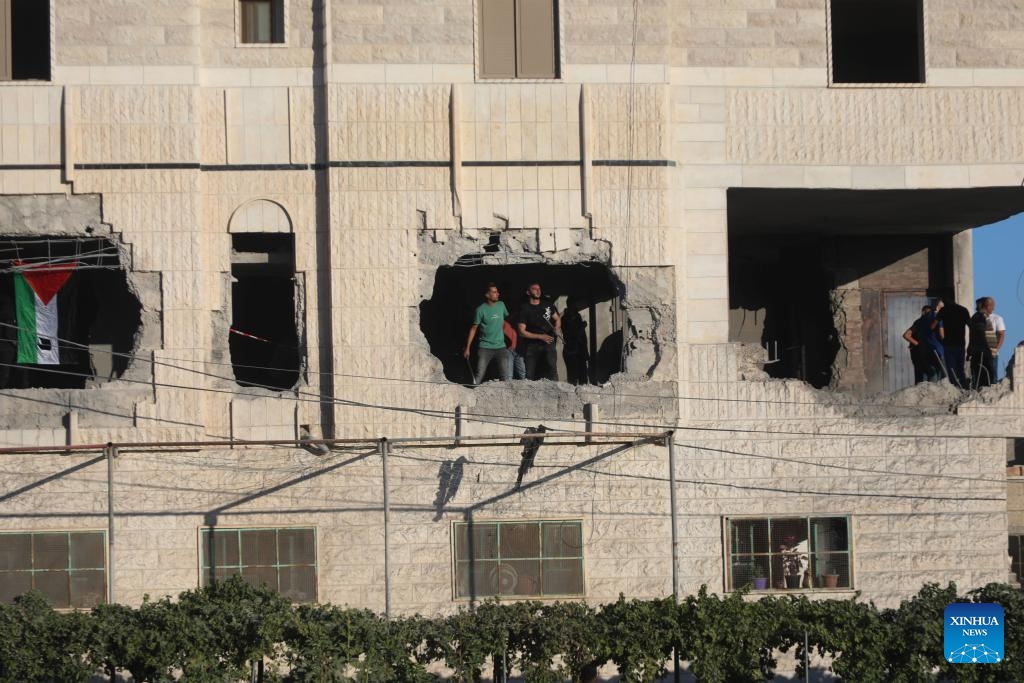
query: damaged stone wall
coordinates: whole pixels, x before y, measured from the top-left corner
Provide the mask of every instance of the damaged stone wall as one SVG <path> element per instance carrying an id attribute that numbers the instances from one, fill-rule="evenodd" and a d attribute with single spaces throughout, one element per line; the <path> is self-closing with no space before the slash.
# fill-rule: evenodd
<path id="1" fill-rule="evenodd" d="M 617 380 L 670 379 L 674 374 L 675 310 L 672 303 L 674 283 L 670 267 L 632 267 L 628 287 L 616 276 L 614 268 L 609 268 L 612 246 L 608 241 L 590 239 L 587 229 L 544 230 L 520 229 L 499 231 L 466 231 L 460 234 L 450 234 L 444 242 L 438 241 L 437 232 L 421 231 L 418 246 L 420 298 L 425 302 L 435 297 L 435 276 L 439 267 L 452 266 L 479 268 L 514 266 L 566 266 L 579 265 L 605 268 L 610 278 L 610 286 L 614 291 L 604 295 L 611 301 L 610 321 L 593 321 L 601 326 L 604 340 L 618 334 L 621 360 L 616 365 Z M 516 309 L 522 290 L 503 292 L 503 299 Z M 537 279 L 544 289 L 544 271 L 533 269 L 528 279 Z M 469 294 L 477 302 L 482 301 L 482 289 Z M 564 309 L 565 300 L 555 302 L 561 313 Z M 464 339 L 465 328 L 454 335 Z"/>
<path id="2" fill-rule="evenodd" d="M 97 301 L 99 325 L 105 319 L 114 322 L 109 316 L 133 316 L 131 321 L 116 321 L 131 326 L 137 311 L 137 326 L 123 345 L 104 343 L 89 348 L 91 369 L 53 366 L 64 373 L 92 372 L 93 378 L 84 380 L 84 389 L 58 389 L 32 388 L 9 390 L 0 399 L 0 414 L 7 416 L 0 429 L 26 429 L 34 427 L 65 433 L 72 440 L 75 429 L 126 427 L 137 425 L 136 405 L 140 402 L 153 400 L 153 367 L 151 353 L 161 343 L 161 274 L 134 271 L 131 245 L 124 242 L 115 227 L 103 221 L 100 195 L 83 195 L 0 195 L 0 224 L 5 226 L 4 237 L 15 239 L 47 238 L 96 240 L 116 250 L 116 255 L 103 256 L 103 270 L 83 270 L 83 275 L 101 275 L 115 287 L 124 286 L 125 292 L 107 292 L 103 301 Z M 115 258 L 121 269 L 107 272 Z M 96 257 L 86 254 L 81 257 L 83 264 Z M 122 285 L 117 284 L 119 274 L 125 279 Z"/>

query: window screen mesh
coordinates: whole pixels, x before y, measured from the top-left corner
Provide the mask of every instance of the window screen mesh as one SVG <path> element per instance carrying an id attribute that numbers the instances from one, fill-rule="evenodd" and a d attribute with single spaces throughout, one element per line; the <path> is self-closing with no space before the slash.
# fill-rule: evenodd
<path id="1" fill-rule="evenodd" d="M 245 581 L 254 586 L 266 585 L 297 602 L 315 602 L 317 590 L 315 532 L 312 528 L 272 529 L 215 529 L 212 542 L 209 528 L 202 530 L 200 538 L 200 554 L 202 558 L 200 577 L 202 585 L 208 585 L 211 579 L 222 580 L 234 575 L 241 575 Z"/>
<path id="2" fill-rule="evenodd" d="M 455 572 L 455 597 L 518 596 L 571 596 L 584 594 L 584 582 L 581 522 L 575 521 L 516 522 L 492 522 L 454 525 Z"/>
<path id="3" fill-rule="evenodd" d="M 728 589 L 752 588 L 758 590 L 802 587 L 823 588 L 851 588 L 853 583 L 849 528 L 849 520 L 845 517 L 798 518 L 793 517 L 751 519 L 729 519 L 727 526 L 727 537 L 729 553 L 728 574 Z"/>
<path id="4" fill-rule="evenodd" d="M 0 602 L 8 603 L 18 596 L 34 588 L 42 592 L 54 608 L 78 607 L 89 608 L 106 600 L 105 537 L 104 532 L 44 532 L 0 534 Z"/>

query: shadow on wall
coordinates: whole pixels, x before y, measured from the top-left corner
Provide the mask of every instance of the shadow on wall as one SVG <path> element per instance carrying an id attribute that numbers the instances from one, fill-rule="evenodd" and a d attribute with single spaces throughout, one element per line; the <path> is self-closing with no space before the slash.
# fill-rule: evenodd
<path id="1" fill-rule="evenodd" d="M 620 284 L 608 268 L 601 263 L 579 263 L 567 265 L 523 264 L 502 266 L 482 265 L 443 266 L 437 269 L 431 298 L 420 303 L 420 328 L 428 343 L 431 353 L 442 362 L 444 375 L 450 382 L 471 383 L 468 366 L 461 353 L 475 310 L 483 301 L 483 295 L 488 283 L 495 282 L 514 321 L 524 300 L 525 289 L 532 283 L 537 282 L 563 318 L 564 341 L 559 343 L 560 377 L 574 384 L 604 383 L 622 367 L 622 327 L 619 306 Z"/>

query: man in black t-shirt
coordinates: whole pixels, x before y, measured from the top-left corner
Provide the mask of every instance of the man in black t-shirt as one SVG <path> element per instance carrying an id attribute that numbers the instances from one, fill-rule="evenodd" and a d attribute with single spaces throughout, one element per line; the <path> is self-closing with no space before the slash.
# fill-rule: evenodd
<path id="1" fill-rule="evenodd" d="M 543 300 L 541 288 L 538 283 L 532 283 L 527 290 L 527 300 L 519 311 L 518 323 L 519 351 L 525 358 L 527 379 L 533 380 L 545 378 L 558 382 L 557 365 L 556 337 L 561 336 L 560 319 L 556 310 L 550 301 Z M 542 365 L 544 372 L 540 372 Z"/>
<path id="2" fill-rule="evenodd" d="M 966 328 L 969 322 L 971 315 L 968 309 L 958 304 L 950 297 L 944 297 L 937 305 L 937 311 L 936 320 L 944 327 L 944 348 L 945 362 L 949 380 L 954 385 L 963 389 L 970 388 L 965 372 Z"/>

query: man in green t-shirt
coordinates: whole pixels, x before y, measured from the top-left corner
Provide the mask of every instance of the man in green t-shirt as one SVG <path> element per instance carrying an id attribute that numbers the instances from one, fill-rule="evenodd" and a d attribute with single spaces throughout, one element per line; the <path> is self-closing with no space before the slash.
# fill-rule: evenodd
<path id="1" fill-rule="evenodd" d="M 469 331 L 463 355 L 468 361 L 473 341 L 479 331 L 480 338 L 477 353 L 477 360 L 474 384 L 481 384 L 491 362 L 496 359 L 502 381 L 511 380 L 511 368 L 503 331 L 503 324 L 509 313 L 503 302 L 499 301 L 500 293 L 495 283 L 488 283 L 484 296 L 485 300 L 476 310 L 473 323 Z"/>

